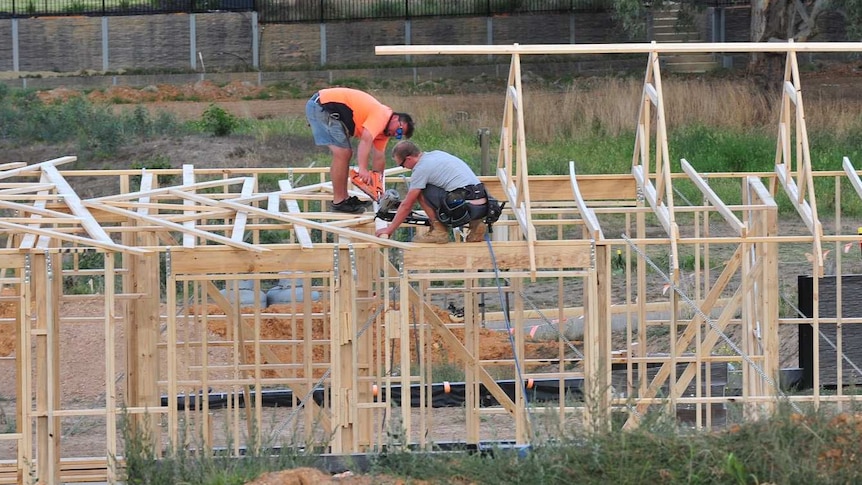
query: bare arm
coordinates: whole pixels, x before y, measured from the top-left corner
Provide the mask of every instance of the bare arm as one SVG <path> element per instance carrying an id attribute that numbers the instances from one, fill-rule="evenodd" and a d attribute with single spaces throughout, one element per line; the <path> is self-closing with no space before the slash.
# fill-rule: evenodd
<path id="1" fill-rule="evenodd" d="M 357 157 L 358 173 L 360 178 L 367 183 L 371 182 L 368 166 L 369 160 L 373 147 L 374 136 L 367 129 L 363 127 L 357 151 Z M 383 158 L 382 152 L 379 157 Z M 375 155 L 375 164 L 376 162 L 376 153 Z"/>
<path id="2" fill-rule="evenodd" d="M 386 227 L 376 231 L 376 235 L 379 237 L 385 235 L 390 236 L 400 225 L 407 217 L 412 210 L 414 205 L 419 198 L 422 189 L 410 189 L 399 206 L 393 219 Z"/>
<path id="3" fill-rule="evenodd" d="M 372 170 L 378 172 L 384 172 L 386 162 L 385 157 L 385 152 L 372 147 Z"/>

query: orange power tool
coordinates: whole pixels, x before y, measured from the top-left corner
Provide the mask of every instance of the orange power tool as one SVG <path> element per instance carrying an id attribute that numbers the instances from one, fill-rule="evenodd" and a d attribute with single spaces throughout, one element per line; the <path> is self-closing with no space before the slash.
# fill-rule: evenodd
<path id="1" fill-rule="evenodd" d="M 350 180 L 355 186 L 368 195 L 376 202 L 378 203 L 384 192 L 384 187 L 383 174 L 379 172 L 370 172 L 372 179 L 370 184 L 366 183 L 362 181 L 357 170 L 353 168 L 350 168 L 349 175 Z"/>

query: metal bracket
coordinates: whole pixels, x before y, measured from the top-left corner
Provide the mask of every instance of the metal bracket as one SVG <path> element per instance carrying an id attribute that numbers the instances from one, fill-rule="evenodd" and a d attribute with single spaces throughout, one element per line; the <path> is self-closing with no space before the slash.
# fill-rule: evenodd
<path id="1" fill-rule="evenodd" d="M 165 255 L 166 273 L 166 277 L 168 277 L 172 276 L 171 257 L 171 247 L 167 245 Z"/>
<path id="2" fill-rule="evenodd" d="M 358 278 L 358 273 L 356 265 L 355 249 L 352 243 L 348 243 L 348 250 L 349 254 L 351 271 L 354 282 L 356 282 Z"/>
<path id="3" fill-rule="evenodd" d="M 52 259 L 51 255 L 49 251 L 45 251 L 47 275 L 48 281 L 52 281 L 53 279 L 53 268 Z"/>
<path id="4" fill-rule="evenodd" d="M 339 282 L 339 247 L 337 243 L 333 247 L 333 267 L 334 275 L 333 277 L 335 286 L 337 287 Z"/>
<path id="5" fill-rule="evenodd" d="M 29 285 L 31 277 L 31 254 L 25 254 L 24 275 L 24 283 Z"/>
<path id="6" fill-rule="evenodd" d="M 643 187 L 640 185 L 637 186 L 636 195 L 636 201 L 639 203 L 643 203 L 645 198 L 644 196 Z"/>
<path id="7" fill-rule="evenodd" d="M 596 257 L 596 244 L 594 239 L 590 239 L 590 268 L 591 270 L 595 270 L 597 266 Z"/>

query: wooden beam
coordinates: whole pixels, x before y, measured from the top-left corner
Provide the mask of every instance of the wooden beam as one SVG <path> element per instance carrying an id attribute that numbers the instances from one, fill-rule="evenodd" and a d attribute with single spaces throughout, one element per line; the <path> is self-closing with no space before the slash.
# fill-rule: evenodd
<path id="1" fill-rule="evenodd" d="M 467 366 L 477 373 L 481 382 L 507 412 L 512 416 L 515 412 L 515 404 L 501 388 L 494 378 L 479 363 L 478 357 L 470 353 L 460 340 L 446 325 L 429 304 L 424 301 L 415 289 L 409 287 L 409 302 L 418 307 L 424 307 L 424 315 L 433 328 L 439 333 L 454 356 L 463 360 Z"/>
<path id="2" fill-rule="evenodd" d="M 404 268 L 411 270 L 460 270 L 493 269 L 494 265 L 486 245 L 482 244 L 456 244 L 457 250 L 453 250 L 453 244 L 443 245 L 429 245 L 421 245 L 421 251 L 404 252 Z M 534 244 L 535 252 L 535 266 L 542 269 L 577 268 L 589 268 L 592 263 L 590 242 L 585 240 L 577 241 L 561 241 L 538 241 Z M 493 242 L 496 265 L 499 269 L 532 269 L 525 241 Z"/>
<path id="3" fill-rule="evenodd" d="M 810 206 L 806 200 L 799 201 L 799 192 L 795 182 L 792 178 L 788 177 L 788 173 L 785 164 L 776 164 L 775 171 L 777 175 L 777 179 L 781 184 L 785 191 L 788 197 L 812 235 L 815 233 L 815 221 Z"/>
<path id="4" fill-rule="evenodd" d="M 235 177 L 237 178 L 221 179 L 196 183 L 185 185 L 164 187 L 145 191 L 132 192 L 88 199 L 87 202 L 103 202 L 127 200 L 136 200 L 146 196 L 153 198 L 166 195 L 175 190 L 184 190 L 189 191 L 198 190 L 244 183 L 246 177 Z"/>
<path id="5" fill-rule="evenodd" d="M 71 224 L 81 219 L 66 212 L 62 212 L 46 208 L 46 204 L 44 200 L 38 200 L 32 205 L 23 204 L 7 201 L 0 201 L 0 208 L 4 208 L 21 212 L 25 214 L 33 214 L 53 218 L 66 218 Z"/>
<path id="6" fill-rule="evenodd" d="M 54 184 L 41 182 L 39 183 L 34 183 L 26 184 L 14 183 L 0 184 L 3 188 L 0 192 L 0 200 L 18 200 L 22 194 L 31 194 L 46 191 L 53 191 L 55 188 Z"/>
<path id="7" fill-rule="evenodd" d="M 672 234 L 670 215 L 666 206 L 662 203 L 657 202 L 656 190 L 650 181 L 645 179 L 643 166 L 636 166 L 632 168 L 632 173 L 642 188 L 643 194 L 664 229 L 669 236 Z"/>
<path id="8" fill-rule="evenodd" d="M 580 190 L 575 172 L 575 168 L 574 161 L 569 161 L 570 180 L 576 206 L 593 240 L 602 240 L 604 237 L 601 226 L 596 217 L 594 212 L 586 205 Z"/>
<path id="9" fill-rule="evenodd" d="M 312 248 L 313 244 L 307 227 L 300 225 L 294 225 L 293 231 L 300 245 L 305 248 Z M 300 214 L 301 210 L 296 200 L 288 198 L 286 201 L 286 206 L 289 213 L 294 214 Z M 279 180 L 279 188 L 284 192 L 290 192 L 293 188 L 289 180 Z M 267 206 L 268 211 L 272 213 L 279 213 L 278 200 L 277 198 L 274 207 Z"/>
<path id="10" fill-rule="evenodd" d="M 773 197 L 765 186 L 760 178 L 752 176 L 746 177 L 746 182 L 750 188 L 759 199 L 761 204 L 769 208 L 777 208 L 777 204 Z"/>
<path id="11" fill-rule="evenodd" d="M 103 243 L 113 243 L 110 237 L 83 204 L 81 199 L 68 183 L 65 179 L 53 165 L 43 165 L 42 171 L 50 182 L 55 185 L 65 204 L 68 205 L 72 213 L 81 219 L 81 224 L 91 238 L 99 241 Z"/>
<path id="12" fill-rule="evenodd" d="M 738 246 L 735 252 L 728 261 L 719 277 L 702 303 L 700 308 L 702 313 L 708 315 L 712 310 L 729 283 L 741 265 L 742 259 L 742 247 Z M 683 332 L 677 339 L 671 351 L 673 355 L 679 355 L 688 347 L 692 340 L 698 333 L 699 326 L 704 323 L 703 317 L 698 312 L 688 324 Z M 671 362 L 665 362 L 657 372 L 641 399 L 649 399 L 655 397 L 659 390 L 670 375 L 672 368 Z M 637 415 L 632 415 L 625 426 L 632 427 L 639 419 Z M 637 410 L 641 415 L 645 412 L 649 404 L 639 404 Z M 732 301 L 726 304 L 723 311 L 729 308 L 735 309 L 738 305 L 738 300 L 734 306 Z"/>
<path id="13" fill-rule="evenodd" d="M 644 86 L 644 92 L 645 96 L 649 99 L 654 106 L 658 104 L 658 94 L 653 84 L 647 82 Z"/>
<path id="14" fill-rule="evenodd" d="M 849 159 L 846 155 L 843 159 L 843 168 L 851 184 L 859 197 L 862 198 L 862 181 L 859 176 Z"/>
<path id="15" fill-rule="evenodd" d="M 192 248 L 196 246 L 196 241 L 195 237 L 196 233 L 195 220 L 194 218 L 186 219 L 182 224 L 183 229 L 182 234 L 182 246 L 188 248 Z M 187 164 L 182 165 L 182 172 L 183 188 L 195 185 L 195 175 L 193 165 Z M 187 216 L 192 216 L 197 215 L 194 201 L 184 198 L 182 200 L 184 210 L 183 214 Z M 177 192 L 170 192 L 175 195 Z"/>
<path id="16" fill-rule="evenodd" d="M 1 180 L 13 177 L 25 175 L 31 172 L 34 172 L 34 176 L 47 167 L 56 167 L 54 166 L 73 162 L 77 160 L 77 157 L 71 156 L 67 156 L 35 164 L 3 171 L 0 174 L 0 180 Z"/>
<path id="17" fill-rule="evenodd" d="M 243 241 L 245 233 L 246 224 L 248 219 L 248 213 L 245 211 L 237 211 L 234 223 L 234 227 L 230 238 L 236 241 Z M 252 194 L 255 185 L 253 177 L 248 177 L 242 187 L 240 197 L 246 197 Z"/>
<path id="18" fill-rule="evenodd" d="M 79 244 L 83 246 L 92 247 L 108 250 L 141 255 L 151 252 L 149 250 L 124 246 L 112 242 L 104 242 L 57 231 L 32 227 L 25 225 L 10 223 L 0 220 L 0 228 L 4 228 L 22 234 L 31 233 L 40 236 L 48 237 Z"/>
<path id="19" fill-rule="evenodd" d="M 501 45 L 400 45 L 376 46 L 375 55 L 515 55 L 605 54 L 670 53 L 714 53 L 785 52 L 859 52 L 862 48 L 857 42 L 743 42 L 721 43 L 668 43 L 578 44 L 523 44 Z"/>
<path id="20" fill-rule="evenodd" d="M 329 271 L 333 268 L 332 245 L 319 245 L 317 249 L 307 250 L 296 247 L 279 249 L 275 248 L 265 252 L 250 252 L 231 248 L 215 247 L 209 248 L 205 246 L 197 248 L 193 251 L 172 251 L 172 273 L 177 274 L 194 274 L 211 273 L 215 274 L 262 273 L 284 271 L 288 270 L 309 272 L 324 271 Z"/>
<path id="21" fill-rule="evenodd" d="M 19 246 L 22 249 L 31 249 L 36 246 L 43 248 L 50 244 L 50 238 L 43 236 L 38 237 L 38 240 L 34 233 L 26 233 L 21 239 Z M 35 200 L 34 202 L 33 208 L 37 208 L 40 210 L 45 210 L 46 200 L 44 199 Z M 40 220 L 28 225 L 32 228 L 39 228 L 45 221 Z M 31 213 L 31 217 L 35 219 L 42 219 L 44 215 Z M 48 195 L 48 189 L 39 192 L 39 195 Z M 71 216 L 76 220 L 79 225 L 80 223 L 77 217 Z M 15 222 L 9 219 L 8 218 L 5 222 Z M 42 179 L 46 178 L 45 174 L 42 174 Z M 14 204 L 17 205 L 24 205 L 22 204 Z M 10 237 L 10 242 L 13 240 Z"/>
<path id="22" fill-rule="evenodd" d="M 688 175 L 690 179 L 701 192 L 714 206 L 738 236 L 745 237 L 746 233 L 745 225 L 739 219 L 727 206 L 709 185 L 685 159 L 681 159 L 681 165 L 684 172 Z"/>
<path id="23" fill-rule="evenodd" d="M 181 233 L 189 232 L 200 237 L 229 246 L 241 248 L 256 252 L 266 251 L 267 249 L 261 246 L 253 245 L 242 242 L 236 242 L 229 238 L 197 229 L 190 229 L 178 224 L 151 216 L 143 215 L 129 210 L 112 207 L 108 205 L 91 202 L 85 202 L 86 207 L 98 208 L 102 210 L 120 215 L 125 215 L 130 219 L 142 221 L 155 225 L 165 227 Z"/>
<path id="24" fill-rule="evenodd" d="M 211 281 L 207 281 L 207 295 L 225 314 L 227 328 L 232 328 L 235 324 L 236 312 L 230 302 Z M 316 411 L 315 416 L 319 417 L 321 421 L 321 426 L 326 430 L 331 430 L 331 424 L 329 415 L 321 410 L 313 398 L 308 400 L 302 404 Z M 257 348 L 262 356 L 269 362 L 275 364 L 281 364 L 285 363 L 274 351 L 270 345 L 258 345 Z M 309 394 L 310 386 L 300 383 L 291 383 L 288 387 L 294 390 L 296 396 L 305 396 Z M 257 335 L 254 330 L 244 318 L 240 318 L 240 325 L 244 332 L 255 336 L 255 340 L 259 340 Z M 275 368 L 274 372 L 282 377 L 291 377 L 285 370 Z M 307 353 L 304 358 L 312 360 L 312 353 Z M 244 347 L 248 345 L 245 340 L 241 343 Z"/>
<path id="25" fill-rule="evenodd" d="M 797 90 L 793 83 L 789 81 L 784 81 L 783 85 L 784 89 L 784 93 L 790 98 L 791 103 L 796 104 L 797 100 Z"/>
<path id="26" fill-rule="evenodd" d="M 498 175 L 501 185 L 504 189 L 505 197 L 509 204 L 509 208 L 513 213 L 522 230 L 526 234 L 529 230 L 530 222 L 527 217 L 527 214 L 523 206 L 518 203 L 520 196 L 518 189 L 512 178 L 509 177 L 505 168 L 499 168 Z"/>
<path id="27" fill-rule="evenodd" d="M 0 165 L 0 171 L 5 171 L 13 169 L 15 169 L 27 166 L 26 162 L 9 162 L 1 164 Z"/>
<path id="28" fill-rule="evenodd" d="M 201 197 L 196 199 L 203 203 L 210 203 L 219 206 L 223 206 L 232 208 L 236 210 L 246 210 L 252 213 L 265 217 L 301 225 L 337 234 L 343 237 L 374 243 L 383 246 L 393 247 L 403 249 L 411 249 L 415 247 L 414 245 L 386 239 L 379 238 L 374 235 L 342 228 L 339 228 L 325 224 L 305 219 L 301 217 L 281 213 L 275 214 L 269 212 L 265 209 L 250 206 L 232 201 L 215 201 Z"/>

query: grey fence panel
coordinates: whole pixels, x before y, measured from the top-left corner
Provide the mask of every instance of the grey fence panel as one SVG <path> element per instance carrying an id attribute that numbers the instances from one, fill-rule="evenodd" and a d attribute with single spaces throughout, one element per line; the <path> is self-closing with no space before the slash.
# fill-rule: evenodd
<path id="1" fill-rule="evenodd" d="M 219 11 L 255 11 L 255 0 L 249 0 L 0 0 L 0 18 L 20 18 L 54 16 L 122 16 L 147 15 L 165 13 L 201 13 Z"/>
<path id="2" fill-rule="evenodd" d="M 0 18 L 19 18 L 53 16 L 123 16 L 168 13 L 199 13 L 225 11 L 258 11 L 261 23 L 331 22 L 376 19 L 408 19 L 422 17 L 483 16 L 606 10 L 610 4 L 610 0 L 0 0 Z"/>

